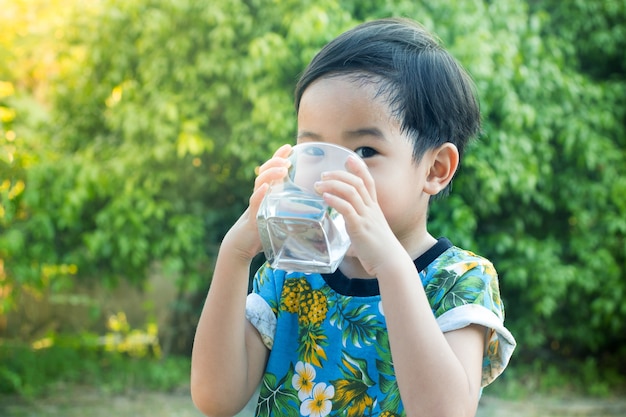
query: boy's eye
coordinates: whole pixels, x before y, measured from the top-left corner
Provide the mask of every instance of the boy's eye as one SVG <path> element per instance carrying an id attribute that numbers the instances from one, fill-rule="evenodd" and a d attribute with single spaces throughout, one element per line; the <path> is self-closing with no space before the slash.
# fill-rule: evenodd
<path id="1" fill-rule="evenodd" d="M 374 149 L 370 147 L 360 147 L 355 150 L 355 153 L 360 156 L 360 157 L 365 159 L 366 158 L 372 157 L 378 154 L 378 152 Z"/>

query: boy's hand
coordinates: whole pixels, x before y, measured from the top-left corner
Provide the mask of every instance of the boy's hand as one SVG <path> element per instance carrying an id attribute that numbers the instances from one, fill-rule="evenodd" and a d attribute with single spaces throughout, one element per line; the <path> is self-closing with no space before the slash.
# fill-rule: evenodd
<path id="1" fill-rule="evenodd" d="M 377 276 L 377 270 L 394 256 L 402 246 L 391 229 L 377 200 L 376 190 L 374 181 L 365 163 L 360 159 L 353 157 L 349 157 L 346 163 L 347 171 L 335 171 L 324 173 L 320 182 L 316 183 L 316 190 L 322 194 L 327 204 L 337 210 L 344 217 L 348 233 L 351 239 L 351 246 L 347 255 L 358 258 L 365 271 L 372 276 Z"/>
<path id="2" fill-rule="evenodd" d="M 282 146 L 274 153 L 273 157 L 266 162 L 256 170 L 257 174 L 257 178 L 255 179 L 254 190 L 249 200 L 249 206 L 229 231 L 225 237 L 222 245 L 227 244 L 239 256 L 244 260 L 248 261 L 258 254 L 262 249 L 256 221 L 256 216 L 262 201 L 268 189 L 271 182 L 285 177 L 288 173 L 289 161 L 286 159 L 291 151 L 291 145 L 286 144 Z"/>

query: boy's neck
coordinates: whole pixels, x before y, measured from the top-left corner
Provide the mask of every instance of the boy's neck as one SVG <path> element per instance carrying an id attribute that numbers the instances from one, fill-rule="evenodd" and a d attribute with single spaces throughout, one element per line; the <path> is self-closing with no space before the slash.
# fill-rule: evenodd
<path id="1" fill-rule="evenodd" d="M 404 246 L 407 251 L 413 260 L 417 259 L 417 258 L 423 254 L 431 248 L 437 243 L 437 239 L 430 234 L 429 233 L 425 233 L 422 238 L 416 241 L 411 245 L 409 246 L 405 244 Z"/>

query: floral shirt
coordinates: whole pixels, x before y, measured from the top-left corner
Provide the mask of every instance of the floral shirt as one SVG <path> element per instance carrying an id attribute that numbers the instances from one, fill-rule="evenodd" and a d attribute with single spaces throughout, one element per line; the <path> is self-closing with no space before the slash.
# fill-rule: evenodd
<path id="1" fill-rule="evenodd" d="M 339 270 L 332 274 L 308 274 L 275 270 L 265 264 L 256 274 L 252 292 L 247 298 L 246 313 L 249 321 L 257 328 L 270 352 L 258 399 L 256 416 L 344 416 L 348 417 L 405 415 L 395 375 L 377 279 L 348 279 Z M 504 370 L 515 347 L 515 340 L 503 324 L 504 312 L 500 296 L 496 271 L 488 260 L 454 246 L 446 239 L 439 239 L 438 243 L 414 261 L 433 312 L 443 333 L 475 324 L 484 325 L 489 331 L 483 362 L 482 386 L 488 385 Z"/>

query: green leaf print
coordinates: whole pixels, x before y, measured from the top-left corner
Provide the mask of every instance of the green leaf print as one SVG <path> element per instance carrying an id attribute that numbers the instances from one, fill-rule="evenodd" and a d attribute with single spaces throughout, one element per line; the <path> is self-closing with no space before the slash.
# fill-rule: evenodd
<path id="1" fill-rule="evenodd" d="M 363 359 L 353 357 L 343 351 L 342 366 L 343 379 L 335 380 L 331 382 L 335 389 L 335 395 L 333 399 L 333 410 L 337 411 L 338 415 L 345 415 L 348 417 L 360 417 L 366 415 L 365 411 L 370 409 L 370 414 L 374 404 L 374 399 L 367 392 L 368 388 L 376 384 L 367 373 L 367 362 Z"/>
<path id="2" fill-rule="evenodd" d="M 264 285 L 267 278 L 268 272 L 268 268 L 269 264 L 267 262 L 264 266 L 259 269 L 258 274 L 258 278 L 257 276 L 259 286 L 263 286 Z"/>
<path id="3" fill-rule="evenodd" d="M 346 378 L 355 378 L 360 381 L 361 381 L 367 386 L 372 386 L 376 384 L 370 377 L 367 370 L 367 360 L 353 357 L 346 352 L 343 352 L 342 365 L 343 365 L 342 372 Z"/>
<path id="4" fill-rule="evenodd" d="M 477 276 L 468 276 L 458 282 L 452 290 L 448 293 L 447 293 L 442 301 L 440 308 L 441 311 L 448 311 L 456 307 L 467 304 L 476 303 L 482 304 L 486 284 L 482 278 Z"/>
<path id="5" fill-rule="evenodd" d="M 401 403 L 401 398 L 395 375 L 388 337 L 387 333 L 383 331 L 378 331 L 377 336 L 378 343 L 376 346 L 379 357 L 376 361 L 376 366 L 379 373 L 379 381 L 380 391 L 386 396 L 379 401 L 381 409 L 391 411 L 397 414 Z"/>
<path id="6" fill-rule="evenodd" d="M 489 294 L 490 292 L 491 300 L 492 304 L 489 306 L 496 314 L 500 315 L 500 311 L 502 311 L 502 301 L 500 297 L 500 293 L 499 284 L 497 278 L 493 278 L 495 279 L 491 279 L 489 285 L 490 289 Z"/>
<path id="7" fill-rule="evenodd" d="M 370 414 L 374 404 L 374 400 L 371 396 L 367 394 L 367 386 L 358 380 L 336 380 L 331 382 L 335 389 L 335 395 L 333 399 L 333 411 L 337 411 L 337 415 L 344 415 L 347 417 L 361 417 L 366 415 L 366 409 Z"/>
<path id="8" fill-rule="evenodd" d="M 455 272 L 450 270 L 442 269 L 430 283 L 424 288 L 427 296 L 431 303 L 431 308 L 439 304 L 439 303 L 455 284 L 458 278 L 458 274 Z"/>
<path id="9" fill-rule="evenodd" d="M 287 373 L 280 381 L 276 382 L 276 376 L 272 374 L 266 374 L 263 379 L 260 389 L 259 399 L 256 411 L 256 415 L 260 417 L 269 417 L 272 410 L 281 410 L 281 416 L 290 416 L 299 417 L 299 405 L 297 393 L 291 386 L 291 381 L 294 374 L 293 364 Z M 288 385 L 284 384 L 288 381 Z"/>
<path id="10" fill-rule="evenodd" d="M 351 297 L 344 297 L 336 303 L 336 308 L 334 309 L 330 319 L 330 323 L 342 331 L 342 341 L 344 348 L 349 340 L 352 345 L 359 347 L 363 345 L 372 345 L 375 341 L 375 332 L 379 325 L 376 314 L 368 314 L 368 310 L 372 307 L 369 305 L 360 305 L 354 309 L 348 310 Z"/>
<path id="11" fill-rule="evenodd" d="M 299 331 L 300 332 L 299 337 L 298 351 L 299 357 L 303 362 L 312 364 L 319 367 L 322 367 L 322 360 L 326 360 L 327 356 L 324 347 L 328 345 L 327 337 L 324 333 L 323 328 L 313 325 L 307 326 L 300 326 Z"/>

